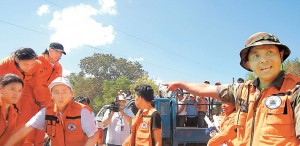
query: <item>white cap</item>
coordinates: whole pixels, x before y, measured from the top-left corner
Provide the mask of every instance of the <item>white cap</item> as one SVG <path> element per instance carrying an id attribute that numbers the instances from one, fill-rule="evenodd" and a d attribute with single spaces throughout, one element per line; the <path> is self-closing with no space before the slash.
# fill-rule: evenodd
<path id="1" fill-rule="evenodd" d="M 123 94 L 119 94 L 121 95 L 118 95 L 118 100 L 125 100 L 125 98 Z"/>
<path id="2" fill-rule="evenodd" d="M 56 79 L 52 81 L 50 85 L 47 87 L 51 90 L 54 86 L 59 85 L 64 85 L 68 86 L 71 90 L 72 92 L 73 90 L 72 85 L 68 79 L 63 77 L 57 77 Z"/>
<path id="3" fill-rule="evenodd" d="M 196 96 L 192 94 L 188 95 L 191 97 L 195 97 Z"/>

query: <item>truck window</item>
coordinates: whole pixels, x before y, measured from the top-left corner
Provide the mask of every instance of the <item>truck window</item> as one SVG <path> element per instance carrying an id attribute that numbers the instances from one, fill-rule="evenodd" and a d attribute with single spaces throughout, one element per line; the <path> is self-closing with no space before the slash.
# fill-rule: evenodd
<path id="1" fill-rule="evenodd" d="M 162 102 L 160 103 L 161 105 L 161 109 L 160 114 L 163 115 L 167 115 L 168 111 L 167 106 L 168 102 Z"/>

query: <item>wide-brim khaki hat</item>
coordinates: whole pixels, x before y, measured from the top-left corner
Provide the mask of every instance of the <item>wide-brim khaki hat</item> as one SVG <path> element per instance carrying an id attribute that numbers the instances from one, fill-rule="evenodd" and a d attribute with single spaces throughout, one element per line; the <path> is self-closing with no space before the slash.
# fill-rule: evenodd
<path id="1" fill-rule="evenodd" d="M 286 60 L 290 54 L 291 52 L 289 48 L 285 45 L 280 43 L 279 39 L 275 36 L 271 34 L 264 32 L 259 32 L 249 37 L 246 42 L 245 46 L 246 47 L 242 49 L 240 53 L 240 59 L 241 57 L 240 65 L 244 68 L 249 71 L 252 71 L 248 66 L 246 63 L 248 60 L 248 55 L 250 48 L 255 47 L 253 46 L 268 45 L 275 45 L 278 47 L 279 51 L 284 51 L 282 62 Z"/>

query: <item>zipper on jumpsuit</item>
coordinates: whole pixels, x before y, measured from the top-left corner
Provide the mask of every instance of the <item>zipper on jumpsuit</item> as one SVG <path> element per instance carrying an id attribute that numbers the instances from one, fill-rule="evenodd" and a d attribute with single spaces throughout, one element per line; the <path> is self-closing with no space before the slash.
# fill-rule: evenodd
<path id="1" fill-rule="evenodd" d="M 256 115 L 257 107 L 260 100 L 262 96 L 262 94 L 264 90 L 264 88 L 260 93 L 259 97 L 255 100 L 254 107 L 253 108 L 254 110 L 252 124 L 251 133 L 250 146 L 252 146 L 253 142 L 254 134 L 254 128 Z"/>
<path id="2" fill-rule="evenodd" d="M 61 116 L 59 112 L 58 115 L 58 116 L 60 120 L 60 122 L 62 126 L 63 131 L 63 135 L 64 141 L 63 140 L 64 146 L 66 146 L 65 132 L 65 129 L 64 124 L 62 118 L 62 114 Z"/>

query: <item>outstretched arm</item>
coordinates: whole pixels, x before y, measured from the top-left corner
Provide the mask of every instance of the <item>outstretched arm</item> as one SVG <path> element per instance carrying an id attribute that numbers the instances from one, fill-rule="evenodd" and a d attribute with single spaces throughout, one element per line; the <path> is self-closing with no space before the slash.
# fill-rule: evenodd
<path id="1" fill-rule="evenodd" d="M 177 88 L 181 88 L 191 93 L 199 96 L 212 97 L 218 99 L 219 99 L 217 92 L 217 87 L 213 85 L 211 85 L 204 83 L 198 83 L 180 82 L 169 82 L 171 83 L 166 83 L 162 85 L 167 86 L 167 92 L 171 91 L 175 91 Z"/>
<path id="2" fill-rule="evenodd" d="M 20 129 L 13 134 L 5 144 L 4 146 L 12 146 L 14 145 L 27 136 L 27 135 L 35 128 L 29 125 L 26 125 Z"/>
<path id="3" fill-rule="evenodd" d="M 85 146 L 94 146 L 96 143 L 98 139 L 99 135 L 99 131 L 95 132 L 93 136 L 89 137 L 86 143 L 85 142 Z"/>

